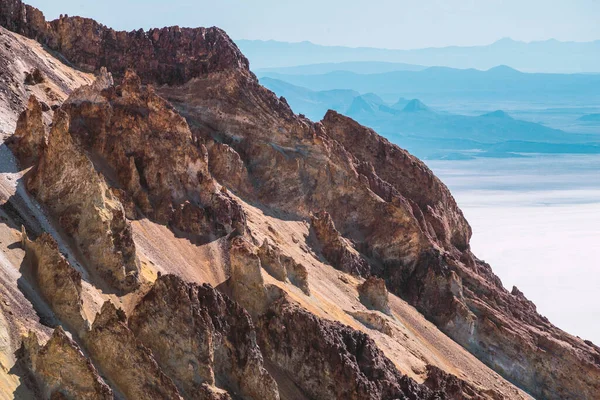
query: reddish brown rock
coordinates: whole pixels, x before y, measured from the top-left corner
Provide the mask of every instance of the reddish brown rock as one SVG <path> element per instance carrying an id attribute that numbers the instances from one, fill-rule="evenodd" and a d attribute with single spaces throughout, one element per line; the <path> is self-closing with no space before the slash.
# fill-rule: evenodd
<path id="1" fill-rule="evenodd" d="M 19 161 L 23 168 L 33 165 L 43 151 L 46 144 L 47 136 L 42 114 L 42 106 L 35 96 L 32 95 L 29 99 L 27 109 L 22 112 L 19 117 L 15 133 L 6 142 Z"/>
<path id="2" fill-rule="evenodd" d="M 329 136 L 343 145 L 363 166 L 362 171 L 370 170 L 366 174 L 371 189 L 387 201 L 392 201 L 393 198 L 403 197 L 419 209 L 414 210 L 424 232 L 445 245 L 452 245 L 462 250 L 466 249 L 471 236 L 471 229 L 446 186 L 437 178 L 425 164 L 404 150 L 392 144 L 372 130 L 362 126 L 353 120 L 333 111 L 328 111 L 322 122 Z"/>
<path id="3" fill-rule="evenodd" d="M 376 277 L 368 277 L 363 283 L 358 286 L 359 297 L 361 302 L 368 308 L 378 310 L 386 314 L 391 315 L 391 311 L 389 305 L 388 291 L 384 280 Z"/>
<path id="4" fill-rule="evenodd" d="M 40 11 L 17 0 L 1 0 L 0 5 L 0 25 L 15 32 L 37 40 L 52 49 L 59 52 L 70 62 L 90 72 L 94 72 L 105 66 L 112 72 L 122 76 L 127 68 L 134 65 L 144 82 L 156 82 L 162 84 L 181 84 L 193 78 L 212 72 L 230 69 L 249 69 L 249 63 L 225 32 L 217 28 L 181 28 L 177 26 L 146 31 L 140 30 L 130 32 L 116 31 L 88 18 L 62 16 L 56 20 L 47 22 Z"/>
<path id="5" fill-rule="evenodd" d="M 314 234 L 317 247 L 328 262 L 332 264 L 335 268 L 345 272 L 359 276 L 368 276 L 370 272 L 370 266 L 350 244 L 343 238 L 335 227 L 334 223 L 330 216 L 327 212 L 320 212 L 315 214 L 311 218 L 311 229 Z"/>
<path id="6" fill-rule="evenodd" d="M 127 319 L 123 311 L 116 307 L 108 300 L 103 306 L 101 311 L 96 317 L 91 329 L 84 338 L 85 345 L 91 356 L 102 372 L 127 398 L 136 399 L 182 399 L 173 381 L 162 372 L 153 356 L 152 352 L 141 343 L 127 325 Z"/>
<path id="7" fill-rule="evenodd" d="M 258 325 L 260 346 L 266 359 L 275 367 L 286 373 L 305 395 L 310 398 L 337 399 L 432 399 L 437 398 L 431 391 L 399 373 L 391 361 L 387 359 L 366 334 L 351 329 L 338 323 L 323 320 L 282 298 L 271 306 L 268 312 L 260 318 Z"/>
<path id="8" fill-rule="evenodd" d="M 60 321 L 73 330 L 77 334 L 83 333 L 87 330 L 89 325 L 86 320 L 83 311 L 81 274 L 73 268 L 59 251 L 57 243 L 48 233 L 44 233 L 34 241 L 29 240 L 24 230 L 22 236 L 22 245 L 26 253 L 25 262 L 31 269 L 31 274 L 34 279 L 36 287 Z"/>
<path id="9" fill-rule="evenodd" d="M 174 380 L 184 397 L 192 399 L 198 398 L 199 390 L 202 385 L 217 385 L 228 391 L 244 398 L 261 399 L 279 399 L 277 384 L 264 368 L 261 352 L 256 342 L 256 337 L 251 319 L 247 312 L 238 305 L 208 285 L 199 286 L 186 283 L 176 276 L 169 275 L 159 277 L 152 289 L 137 306 L 129 322 L 130 327 L 140 341 L 152 350 L 157 361 L 165 373 Z"/>
<path id="10" fill-rule="evenodd" d="M 27 189 L 46 207 L 68 235 L 72 236 L 93 272 L 99 275 L 117 290 L 130 291 L 139 285 L 138 271 L 139 267 L 130 227 L 125 217 L 123 207 L 108 189 L 103 177 L 97 173 L 91 161 L 73 141 L 69 133 L 69 116 L 59 109 L 55 115 L 48 143 L 26 182 Z"/>
<path id="11" fill-rule="evenodd" d="M 57 399 L 108 400 L 113 399 L 113 392 L 103 381 L 95 368 L 82 352 L 76 343 L 67 336 L 59 326 L 45 345 L 41 347 L 35 334 L 31 333 L 23 339 L 22 347 L 17 351 L 18 365 L 24 370 L 27 383 L 33 387 L 39 399 Z"/>

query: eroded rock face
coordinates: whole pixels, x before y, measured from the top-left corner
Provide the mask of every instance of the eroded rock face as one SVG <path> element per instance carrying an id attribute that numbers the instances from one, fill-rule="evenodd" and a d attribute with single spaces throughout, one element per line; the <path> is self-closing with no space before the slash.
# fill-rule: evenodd
<path id="1" fill-rule="evenodd" d="M 322 320 L 283 298 L 273 304 L 269 310 L 259 321 L 258 326 L 260 346 L 266 359 L 275 366 L 285 372 L 293 381 L 309 398 L 330 399 L 393 399 L 398 398 L 415 399 L 431 399 L 436 398 L 431 391 L 399 373 L 391 361 L 387 359 L 366 334 L 353 330 L 338 323 Z"/>
<path id="2" fill-rule="evenodd" d="M 103 69 L 100 77 L 93 85 L 80 88 L 71 95 L 63 107 L 71 118 L 70 133 L 93 154 L 97 168 L 113 171 L 114 180 L 112 184 L 125 193 L 144 215 L 164 224 L 170 224 L 174 229 L 207 239 L 218 237 L 236 230 L 241 233 L 245 232 L 245 216 L 239 204 L 215 182 L 208 170 L 208 157 L 206 147 L 195 142 L 185 120 L 164 100 L 149 87 L 142 87 L 140 79 L 134 72 L 127 71 L 120 86 L 113 86 L 112 77 Z"/>
<path id="3" fill-rule="evenodd" d="M 69 133 L 69 116 L 59 109 L 55 114 L 47 145 L 26 183 L 27 188 L 39 201 L 45 205 L 67 234 L 72 236 L 92 270 L 118 290 L 129 291 L 139 286 L 139 266 L 129 224 L 125 218 L 123 206 L 110 192 L 102 176 L 97 173 L 92 163 L 82 151 L 73 141 Z"/>
<path id="4" fill-rule="evenodd" d="M 130 32 L 116 31 L 87 18 L 63 16 L 59 19 L 47 23 L 41 12 L 35 8 L 24 4 L 19 0 L 1 0 L 0 5 L 0 24 L 10 30 L 39 41 L 53 50 L 58 51 L 72 63 L 90 72 L 95 72 L 104 66 L 121 77 L 127 68 L 135 66 L 144 82 L 156 82 L 162 84 L 181 84 L 193 78 L 212 72 L 230 69 L 249 69 L 249 63 L 225 32 L 217 28 L 186 28 L 172 27 L 145 31 L 139 30 Z"/>
<path id="5" fill-rule="evenodd" d="M 402 197 L 408 200 L 411 206 L 416 205 L 415 213 L 424 232 L 445 245 L 451 245 L 463 250 L 467 248 L 471 235 L 471 229 L 446 186 L 433 174 L 425 164 L 407 152 L 392 144 L 372 130 L 362 126 L 350 118 L 330 110 L 321 122 L 331 138 L 341 143 L 356 159 L 363 176 L 367 177 L 371 189 L 387 201 Z"/>
<path id="6" fill-rule="evenodd" d="M 389 303 L 388 293 L 384 279 L 373 277 L 368 277 L 363 283 L 358 286 L 359 297 L 361 302 L 368 308 L 378 310 L 386 314 L 391 314 Z"/>
<path id="7" fill-rule="evenodd" d="M 127 325 L 127 319 L 123 311 L 115 307 L 111 302 L 107 300 L 93 323 L 91 331 L 84 337 L 85 344 L 93 360 L 107 378 L 117 386 L 119 390 L 128 398 L 135 399 L 182 399 L 173 381 L 162 372 L 153 356 L 152 352 L 141 343 Z"/>
<path id="8" fill-rule="evenodd" d="M 264 280 L 261 270 L 261 262 L 256 247 L 247 240 L 240 236 L 234 238 L 230 243 L 229 253 L 230 261 L 230 273 L 229 286 L 231 290 L 233 298 L 245 308 L 254 316 L 262 314 L 267 308 L 269 301 L 268 291 L 265 287 Z"/>
<path id="9" fill-rule="evenodd" d="M 327 261 L 332 264 L 335 268 L 345 272 L 359 276 L 368 276 L 370 272 L 370 266 L 350 244 L 343 238 L 335 227 L 334 223 L 328 212 L 320 212 L 315 214 L 311 218 L 311 229 L 314 233 L 319 249 Z"/>
<path id="10" fill-rule="evenodd" d="M 57 399 L 108 400 L 113 399 L 113 392 L 103 381 L 95 368 L 82 352 L 76 343 L 67 336 L 59 326 L 45 345 L 41 347 L 35 334 L 31 333 L 23 339 L 23 343 L 17 354 L 19 367 L 23 369 L 27 380 L 36 390 L 37 398 L 44 399 Z"/>
<path id="11" fill-rule="evenodd" d="M 385 317 L 378 313 L 374 312 L 356 311 L 348 313 L 353 317 L 364 325 L 370 328 L 381 332 L 389 336 L 393 336 L 393 331 L 390 324 Z"/>
<path id="12" fill-rule="evenodd" d="M 159 277 L 152 289 L 137 306 L 129 322 L 130 327 L 140 341 L 152 350 L 163 371 L 174 380 L 185 398 L 202 398 L 202 385 L 218 386 L 243 398 L 279 400 L 277 384 L 264 368 L 261 352 L 256 342 L 256 336 L 250 316 L 238 305 L 206 284 L 202 286 L 186 283 L 176 276 L 168 275 Z"/>
<path id="13" fill-rule="evenodd" d="M 59 251 L 56 241 L 47 233 L 43 233 L 34 242 L 29 239 L 23 230 L 22 237 L 22 245 L 26 253 L 25 261 L 30 265 L 31 271 L 36 283 L 37 288 L 52 310 L 61 321 L 78 333 L 86 332 L 88 324 L 83 313 L 81 274 L 73 268 Z"/>
<path id="14" fill-rule="evenodd" d="M 15 133 L 6 142 L 21 164 L 21 167 L 25 168 L 32 165 L 40 156 L 46 144 L 47 137 L 42 115 L 43 111 L 42 106 L 35 96 L 32 95 L 29 99 L 27 109 L 22 112 L 18 119 Z"/>
<path id="15" fill-rule="evenodd" d="M 258 255 L 260 259 L 262 267 L 273 277 L 283 282 L 290 282 L 302 290 L 306 295 L 310 295 L 310 291 L 308 283 L 308 273 L 306 269 L 303 265 L 298 263 L 291 257 L 282 254 L 279 248 L 265 239 L 263 243 L 258 249 Z"/>
<path id="16" fill-rule="evenodd" d="M 446 399 L 451 400 L 463 400 L 489 398 L 501 400 L 505 397 L 491 390 L 483 390 L 472 385 L 460 379 L 453 375 L 451 375 L 432 365 L 427 365 L 427 378 L 424 383 L 424 385 L 437 392 L 444 393 Z"/>
<path id="17" fill-rule="evenodd" d="M 285 283 L 288 280 L 287 275 L 288 275 L 287 271 L 285 267 L 281 261 L 281 255 L 279 249 L 274 246 L 266 239 L 265 239 L 262 245 L 259 247 L 258 252 L 262 267 L 271 275 L 275 278 Z"/>

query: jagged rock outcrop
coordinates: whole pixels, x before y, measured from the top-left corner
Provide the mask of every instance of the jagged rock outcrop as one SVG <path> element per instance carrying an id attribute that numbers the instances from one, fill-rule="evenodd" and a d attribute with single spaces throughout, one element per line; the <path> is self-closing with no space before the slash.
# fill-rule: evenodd
<path id="1" fill-rule="evenodd" d="M 94 366 L 82 352 L 76 343 L 67 336 L 59 326 L 45 345 L 41 346 L 35 333 L 30 332 L 28 336 L 24 338 L 21 348 L 17 351 L 18 365 L 23 371 L 27 382 L 36 389 L 36 398 L 42 399 L 97 400 L 108 400 L 113 399 L 112 390 L 103 382 Z"/>
<path id="2" fill-rule="evenodd" d="M 504 397 L 490 390 L 483 390 L 472 385 L 432 365 L 427 365 L 427 378 L 424 383 L 424 385 L 437 392 L 444 393 L 446 399 L 451 400 L 475 400 L 482 399 L 486 397 L 499 400 L 503 400 Z"/>
<path id="3" fill-rule="evenodd" d="M 31 269 L 31 274 L 36 282 L 36 287 L 57 317 L 76 333 L 82 333 L 86 331 L 89 325 L 83 313 L 81 274 L 71 266 L 61 253 L 55 240 L 47 233 L 43 233 L 34 241 L 29 240 L 24 230 L 22 236 L 22 246 L 26 253 L 25 262 Z"/>
<path id="4" fill-rule="evenodd" d="M 308 273 L 305 267 L 297 262 L 291 257 L 283 255 L 278 247 L 265 239 L 262 244 L 258 249 L 258 255 L 260 259 L 262 267 L 273 277 L 283 282 L 290 282 L 302 290 L 306 295 L 310 295 L 310 291 L 308 283 Z"/>
<path id="5" fill-rule="evenodd" d="M 47 22 L 41 12 L 35 8 L 24 4 L 19 0 L 1 0 L 0 5 L 0 25 L 10 30 L 39 41 L 53 50 L 60 52 L 68 61 L 90 72 L 94 72 L 105 66 L 112 72 L 122 76 L 127 68 L 135 66 L 144 82 L 156 82 L 160 84 L 182 84 L 193 78 L 212 72 L 236 68 L 248 69 L 249 63 L 236 46 L 222 30 L 217 28 L 188 28 L 172 27 L 145 31 L 139 30 L 130 32 L 116 31 L 88 18 L 62 16 L 56 20 Z"/>
<path id="6" fill-rule="evenodd" d="M 279 249 L 273 245 L 269 243 L 268 239 L 265 239 L 262 245 L 258 249 L 258 255 L 260 259 L 262 267 L 271 275 L 279 281 L 286 282 L 288 279 L 287 275 L 288 275 L 287 271 L 285 267 L 281 261 L 281 255 Z"/>
<path id="7" fill-rule="evenodd" d="M 184 397 L 190 399 L 203 398 L 198 389 L 203 385 L 218 386 L 242 398 L 279 400 L 277 384 L 264 368 L 261 352 L 256 342 L 256 336 L 250 316 L 238 305 L 206 284 L 201 286 L 186 283 L 174 275 L 162 275 L 155 283 L 152 289 L 136 307 L 129 321 L 131 329 L 142 343 L 152 350 L 158 363 L 166 374 L 174 380 Z"/>
<path id="8" fill-rule="evenodd" d="M 11 149 L 13 153 L 20 161 L 22 167 L 27 167 L 32 165 L 40 156 L 46 144 L 47 136 L 42 114 L 42 106 L 35 96 L 32 95 L 29 99 L 26 110 L 21 113 L 19 117 L 14 135 L 9 138 L 6 143 Z"/>
<path id="9" fill-rule="evenodd" d="M 71 95 L 62 108 L 68 112 L 71 121 L 70 133 L 95 156 L 97 168 L 113 171 L 114 180 L 112 184 L 126 194 L 125 198 L 133 201 L 143 214 L 163 224 L 170 224 L 174 229 L 207 239 L 224 235 L 233 231 L 245 232 L 245 217 L 239 204 L 222 188 L 215 182 L 208 170 L 207 150 L 204 146 L 195 142 L 185 120 L 164 100 L 153 92 L 152 87 L 142 87 L 140 79 L 133 71 L 126 71 L 122 84 L 117 87 L 113 86 L 112 77 L 103 69 L 98 79 L 93 85 L 80 88 Z"/>
<path id="10" fill-rule="evenodd" d="M 381 332 L 389 336 L 393 336 L 393 331 L 391 326 L 385 317 L 378 313 L 374 312 L 354 311 L 349 313 L 351 316 L 364 325 L 370 328 Z"/>
<path id="11" fill-rule="evenodd" d="M 264 280 L 261 269 L 261 262 L 255 246 L 241 236 L 237 236 L 231 240 L 229 248 L 230 276 L 228 282 L 233 298 L 254 316 L 262 314 L 267 309 L 269 302 L 269 294 L 265 286 Z"/>
<path id="12" fill-rule="evenodd" d="M 308 272 L 305 266 L 295 261 L 292 257 L 281 255 L 281 264 L 285 267 L 289 281 L 294 285 L 298 287 L 305 295 L 310 296 L 311 293 L 308 280 Z"/>
<path id="13" fill-rule="evenodd" d="M 69 133 L 69 116 L 59 109 L 55 114 L 47 145 L 26 182 L 27 189 L 41 202 L 45 205 L 67 234 L 73 237 L 91 269 L 115 288 L 125 291 L 129 291 L 139 286 L 139 266 L 129 224 L 125 218 L 123 207 L 116 197 L 112 195 L 102 176 L 98 174 L 90 160 L 73 141 Z"/>
<path id="14" fill-rule="evenodd" d="M 128 399 L 182 399 L 173 381 L 162 372 L 153 356 L 152 352 L 141 343 L 127 325 L 127 319 L 123 311 L 115 307 L 111 302 L 107 300 L 102 307 L 101 311 L 96 317 L 90 331 L 84 337 L 85 345 L 93 360 L 102 372 Z"/>
<path id="15" fill-rule="evenodd" d="M 359 276 L 368 276 L 370 272 L 370 266 L 352 246 L 343 238 L 335 227 L 334 223 L 329 213 L 322 211 L 311 216 L 311 229 L 316 239 L 316 244 L 319 249 L 327 261 L 332 264 L 335 268 L 345 272 Z"/>
<path id="16" fill-rule="evenodd" d="M 389 305 L 389 300 L 387 288 L 383 279 L 374 277 L 373 276 L 366 279 L 363 283 L 358 286 L 359 297 L 361 302 L 368 308 L 378 310 L 390 316 L 391 312 Z"/>
<path id="17" fill-rule="evenodd" d="M 309 398 L 326 399 L 393 399 L 397 398 L 412 399 L 435 399 L 433 392 L 399 373 L 391 361 L 387 359 L 366 334 L 353 330 L 338 323 L 323 320 L 283 298 L 273 303 L 265 315 L 261 317 L 258 324 L 259 342 L 265 358 L 272 364 L 286 373 L 293 381 Z"/>
<path id="18" fill-rule="evenodd" d="M 463 250 L 467 248 L 472 233 L 471 229 L 446 186 L 433 174 L 425 164 L 407 152 L 392 144 L 372 130 L 362 126 L 353 120 L 340 114 L 330 110 L 321 122 L 327 131 L 329 136 L 343 145 L 355 157 L 358 162 L 367 163 L 379 180 L 390 186 L 395 193 L 389 197 L 384 195 L 383 198 L 392 198 L 402 196 L 415 208 L 415 212 L 423 231 L 435 240 L 438 240 L 445 245 L 451 245 Z M 374 174 L 367 174 L 369 184 L 373 191 L 378 194 L 382 192 L 382 184 L 374 185 Z"/>

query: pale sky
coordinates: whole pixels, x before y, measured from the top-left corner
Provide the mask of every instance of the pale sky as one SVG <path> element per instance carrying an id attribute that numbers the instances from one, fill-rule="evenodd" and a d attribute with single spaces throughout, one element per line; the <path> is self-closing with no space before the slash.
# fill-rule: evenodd
<path id="1" fill-rule="evenodd" d="M 187 26 L 217 26 L 225 29 L 233 39 L 255 39 L 297 42 L 306 40 L 317 44 L 393 48 L 403 49 L 457 45 L 485 45 L 504 37 L 525 41 L 543 40 L 554 38 L 563 41 L 588 41 L 600 39 L 600 0 L 359 0 L 257 0 L 253 1 L 243 0 L 105 0 L 101 1 L 79 0 L 24 0 L 43 11 L 50 20 L 61 14 L 88 16 L 114 28 L 128 30 L 172 25 Z"/>

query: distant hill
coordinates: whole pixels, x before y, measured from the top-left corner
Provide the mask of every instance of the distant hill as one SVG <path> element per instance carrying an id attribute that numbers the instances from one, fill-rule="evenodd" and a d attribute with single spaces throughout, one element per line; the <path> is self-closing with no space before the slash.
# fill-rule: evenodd
<path id="1" fill-rule="evenodd" d="M 428 68 L 425 66 L 402 63 L 359 61 L 357 62 L 325 63 L 304 65 L 288 67 L 270 68 L 265 68 L 253 69 L 256 74 L 260 75 L 270 73 L 288 74 L 315 75 L 338 71 L 345 71 L 360 74 L 371 74 L 398 71 L 418 71 Z"/>
<path id="2" fill-rule="evenodd" d="M 528 102 L 541 101 L 569 102 L 576 101 L 592 104 L 600 102 L 600 74 L 567 74 L 523 73 L 506 66 L 498 66 L 485 71 L 473 69 L 459 69 L 444 67 L 432 67 L 419 71 L 398 71 L 375 74 L 358 74 L 346 71 L 340 71 L 317 75 L 296 75 L 273 73 L 264 73 L 262 76 L 281 80 L 317 91 L 336 89 L 354 90 L 362 93 L 373 92 L 385 99 L 403 97 L 418 98 L 428 102 L 436 101 L 440 99 L 458 101 L 463 99 L 480 100 L 524 101 Z"/>
<path id="3" fill-rule="evenodd" d="M 536 123 L 519 120 L 500 110 L 477 116 L 468 116 L 438 112 L 417 99 L 408 100 L 402 97 L 395 104 L 387 104 L 379 96 L 369 93 L 361 95 L 355 91 L 344 90 L 332 91 L 314 91 L 270 78 L 262 78 L 261 83 L 285 98 L 296 113 L 302 113 L 314 120 L 320 120 L 329 108 L 353 118 L 359 122 L 376 130 L 392 141 L 408 149 L 421 157 L 448 159 L 469 159 L 472 155 L 492 157 L 517 157 L 524 153 L 600 153 L 600 136 L 568 133 Z"/>
<path id="4" fill-rule="evenodd" d="M 587 122 L 594 123 L 600 123 L 600 113 L 596 113 L 592 114 L 588 114 L 581 117 L 577 120 L 579 121 L 589 123 Z"/>
<path id="5" fill-rule="evenodd" d="M 527 43 L 506 38 L 485 46 L 429 48 L 410 50 L 401 50 L 370 48 L 355 48 L 339 46 L 322 46 L 307 42 L 292 43 L 273 41 L 235 40 L 242 51 L 250 60 L 252 69 L 291 67 L 310 64 L 339 63 L 369 61 L 410 64 L 415 65 L 434 65 L 458 68 L 474 68 L 486 70 L 495 66 L 505 64 L 522 71 L 531 72 L 573 73 L 584 72 L 600 72 L 600 41 L 584 42 L 563 42 L 555 40 L 540 41 Z M 367 73 L 389 72 L 385 71 L 364 72 L 347 69 L 354 72 Z M 301 72 L 288 72 L 307 74 L 306 70 Z M 320 73 L 332 72 L 330 70 L 324 71 Z"/>

